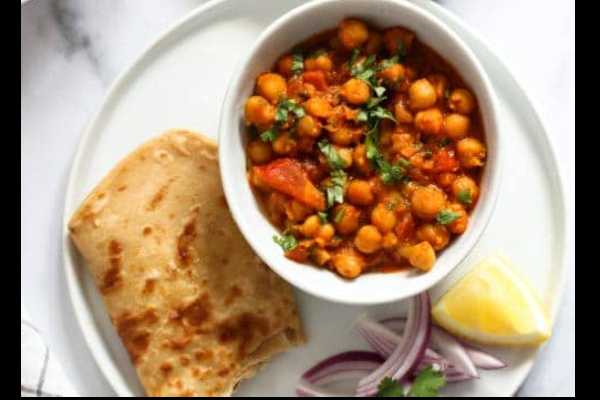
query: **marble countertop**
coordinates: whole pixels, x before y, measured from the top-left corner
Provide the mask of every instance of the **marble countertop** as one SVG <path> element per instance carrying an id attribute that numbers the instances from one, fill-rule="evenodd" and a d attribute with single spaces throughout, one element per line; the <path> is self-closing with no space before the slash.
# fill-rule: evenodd
<path id="1" fill-rule="evenodd" d="M 205 0 L 145 0 L 141 2 L 122 1 L 31 0 L 22 5 L 21 53 L 21 300 L 50 344 L 79 393 L 92 396 L 115 395 L 95 364 L 78 329 L 66 291 L 66 284 L 62 272 L 61 235 L 62 215 L 67 177 L 83 126 L 100 105 L 111 83 L 161 31 Z M 571 223 L 574 228 L 574 78 L 574 2 L 562 0 L 493 0 L 473 2 L 447 0 L 440 3 L 460 16 L 483 37 L 505 61 L 529 93 L 546 123 L 562 169 Z M 575 392 L 575 255 L 570 253 L 568 281 L 552 339 L 541 351 L 536 365 L 518 394 L 525 396 L 573 396 Z"/>

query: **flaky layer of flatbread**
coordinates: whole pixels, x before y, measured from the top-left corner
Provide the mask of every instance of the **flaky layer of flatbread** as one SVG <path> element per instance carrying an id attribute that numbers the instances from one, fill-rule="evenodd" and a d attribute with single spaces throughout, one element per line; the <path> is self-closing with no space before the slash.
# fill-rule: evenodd
<path id="1" fill-rule="evenodd" d="M 102 295 L 111 318 L 131 357 L 143 385 L 150 396 L 228 396 L 240 380 L 252 376 L 260 365 L 277 353 L 302 342 L 304 338 L 291 288 L 270 270 L 250 249 L 230 216 L 222 190 L 217 160 L 216 144 L 208 138 L 186 131 L 172 130 L 144 144 L 118 164 L 91 193 L 72 217 L 69 226 L 71 238 L 85 259 Z"/>

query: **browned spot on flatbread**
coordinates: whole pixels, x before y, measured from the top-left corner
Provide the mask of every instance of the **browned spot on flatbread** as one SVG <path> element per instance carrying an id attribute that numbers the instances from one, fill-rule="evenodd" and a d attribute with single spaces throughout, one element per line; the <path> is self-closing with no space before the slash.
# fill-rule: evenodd
<path id="1" fill-rule="evenodd" d="M 217 372 L 217 374 L 219 377 L 223 377 L 227 376 L 230 372 L 231 371 L 227 368 L 223 368 Z"/>
<path id="2" fill-rule="evenodd" d="M 170 182 L 162 186 L 161 186 L 161 187 L 154 195 L 148 204 L 146 208 L 148 211 L 152 211 L 156 209 L 163 200 L 167 194 L 168 188 L 171 182 Z"/>
<path id="3" fill-rule="evenodd" d="M 194 353 L 194 358 L 198 361 L 207 361 L 212 359 L 213 358 L 213 354 L 211 350 L 207 349 L 205 350 L 196 350 Z"/>
<path id="4" fill-rule="evenodd" d="M 192 339 L 192 338 L 191 334 L 187 336 L 181 336 L 183 337 L 169 339 L 168 343 L 168 347 L 169 347 L 174 350 L 183 350 L 190 343 Z"/>
<path id="5" fill-rule="evenodd" d="M 151 234 L 152 232 L 152 228 L 148 226 L 144 228 L 142 233 L 143 233 L 144 236 L 147 236 Z"/>
<path id="6" fill-rule="evenodd" d="M 223 303 L 227 306 L 231 305 L 235 300 L 242 296 L 243 293 L 241 289 L 236 285 L 235 285 L 230 288 L 230 289 Z"/>
<path id="7" fill-rule="evenodd" d="M 161 363 L 160 370 L 164 375 L 166 375 L 170 374 L 173 369 L 172 363 L 166 362 L 162 364 Z"/>
<path id="8" fill-rule="evenodd" d="M 128 351 L 133 362 L 136 363 L 148 348 L 150 340 L 150 334 L 146 328 L 158 321 L 158 317 L 155 311 L 151 309 L 137 315 L 131 315 L 130 313 L 126 313 L 117 319 L 115 324 L 125 346 Z"/>
<path id="9" fill-rule="evenodd" d="M 185 355 L 181 355 L 179 359 L 181 365 L 184 366 L 188 366 L 190 362 L 191 361 L 189 356 Z"/>
<path id="10" fill-rule="evenodd" d="M 126 190 L 127 189 L 127 185 L 121 185 L 121 186 L 117 188 L 118 193 L 119 192 L 122 192 Z"/>
<path id="11" fill-rule="evenodd" d="M 206 293 L 196 299 L 192 303 L 188 305 L 184 308 L 180 310 L 180 314 L 181 314 L 185 323 L 189 326 L 199 327 L 206 322 L 211 318 L 211 314 L 212 308 L 210 300 Z"/>
<path id="12" fill-rule="evenodd" d="M 192 261 L 191 245 L 197 234 L 193 218 L 192 220 L 185 225 L 183 231 L 179 236 L 177 240 L 177 256 L 179 261 L 182 266 L 186 267 L 190 265 Z"/>
<path id="13" fill-rule="evenodd" d="M 267 336 L 269 329 L 269 321 L 260 316 L 252 314 L 248 312 L 244 312 L 225 321 L 219 324 L 218 329 L 218 335 L 220 343 L 226 343 L 234 341 L 238 341 L 238 353 L 239 357 L 244 357 L 247 353 L 247 348 L 248 346 L 255 336 L 256 332 L 258 332 L 263 336 Z"/>
<path id="14" fill-rule="evenodd" d="M 110 267 L 104 275 L 101 288 L 101 292 L 105 294 L 120 285 L 122 281 L 121 272 L 121 260 L 123 248 L 119 242 L 115 240 L 110 240 L 108 247 L 108 251 Z"/>
<path id="15" fill-rule="evenodd" d="M 150 294 L 154 291 L 156 284 L 156 279 L 150 278 L 148 278 L 145 282 L 142 294 L 146 295 Z"/>

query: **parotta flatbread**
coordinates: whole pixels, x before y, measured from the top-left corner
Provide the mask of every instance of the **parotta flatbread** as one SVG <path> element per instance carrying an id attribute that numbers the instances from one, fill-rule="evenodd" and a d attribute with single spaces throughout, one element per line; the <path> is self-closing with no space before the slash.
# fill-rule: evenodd
<path id="1" fill-rule="evenodd" d="M 71 238 L 85 259 L 102 295 L 111 318 L 137 370 L 141 382 L 150 396 L 200 396 L 229 395 L 241 379 L 252 376 L 259 366 L 275 354 L 300 343 L 304 340 L 291 288 L 270 270 L 251 250 L 236 227 L 228 210 L 220 182 L 215 142 L 188 131 L 172 130 L 144 144 L 118 164 L 86 198 L 69 223 Z"/>

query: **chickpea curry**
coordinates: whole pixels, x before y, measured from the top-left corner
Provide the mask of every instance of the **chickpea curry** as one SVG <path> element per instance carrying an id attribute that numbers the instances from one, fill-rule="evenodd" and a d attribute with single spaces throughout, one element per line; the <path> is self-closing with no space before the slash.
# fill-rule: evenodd
<path id="1" fill-rule="evenodd" d="M 480 179 L 486 156 L 483 127 L 476 99 L 455 70 L 430 48 L 418 41 L 413 32 L 401 27 L 378 30 L 357 19 L 345 19 L 333 30 L 314 36 L 279 59 L 271 70 L 257 77 L 254 94 L 245 102 L 244 112 L 248 130 L 247 154 L 249 161 L 248 179 L 270 221 L 283 231 L 274 238 L 290 259 L 327 268 L 350 280 L 370 271 L 394 271 L 411 267 L 427 272 L 434 266 L 437 252 L 447 247 L 452 239 L 467 229 L 470 212 L 478 200 Z"/>

